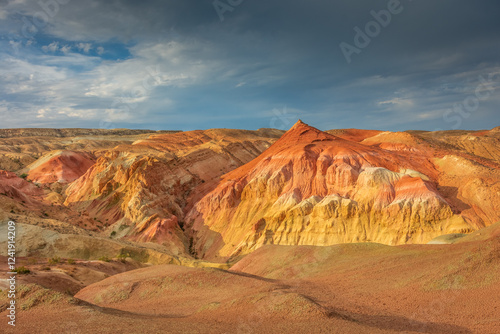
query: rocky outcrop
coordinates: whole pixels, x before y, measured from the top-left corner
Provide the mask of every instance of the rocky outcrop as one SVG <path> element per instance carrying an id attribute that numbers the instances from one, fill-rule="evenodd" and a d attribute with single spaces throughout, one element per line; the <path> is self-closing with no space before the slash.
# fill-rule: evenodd
<path id="1" fill-rule="evenodd" d="M 122 145 L 100 157 L 94 165 L 84 175 L 69 186 L 66 192 L 65 205 L 79 211 L 85 211 L 105 224 L 108 232 L 118 238 L 125 237 L 135 241 L 160 243 L 170 248 L 175 255 L 189 251 L 189 240 L 182 229 L 184 220 L 184 210 L 188 205 L 189 199 L 196 200 L 197 196 L 217 185 L 220 176 L 252 160 L 267 148 L 281 135 L 280 131 L 273 130 L 269 131 L 208 130 L 156 136 L 136 141 L 133 145 Z"/>
<path id="2" fill-rule="evenodd" d="M 442 234 L 473 232 L 478 226 L 464 217 L 450 199 L 452 195 L 444 196 L 439 191 L 440 171 L 432 161 L 432 151 L 427 151 L 418 146 L 424 141 L 406 133 L 396 134 L 396 138 L 387 143 L 395 146 L 383 148 L 373 141 L 364 144 L 344 139 L 318 130 L 299 121 L 269 149 L 251 162 L 225 175 L 219 186 L 196 203 L 186 217 L 186 223 L 197 255 L 203 258 L 223 260 L 248 253 L 266 244 L 287 245 L 312 245 L 323 246 L 341 243 L 364 242 L 377 242 L 390 245 L 413 243 L 425 243 Z M 379 133 L 375 137 L 385 137 L 390 133 Z M 411 146 L 412 150 L 400 149 L 404 145 Z"/>
<path id="3" fill-rule="evenodd" d="M 0 172 L 0 210 L 20 222 L 53 228 L 75 227 L 94 232 L 104 237 L 164 247 L 171 255 L 192 253 L 201 258 L 224 260 L 246 254 L 266 244 L 289 245 L 324 245 L 370 241 L 390 244 L 425 243 L 440 235 L 471 232 L 500 220 L 497 208 L 500 202 L 500 164 L 497 146 L 500 134 L 497 130 L 486 131 L 396 132 L 348 129 L 323 132 L 299 122 L 286 133 L 271 128 L 254 131 L 218 129 L 171 133 L 122 131 L 104 136 L 94 136 L 92 130 L 81 137 L 60 137 L 77 134 L 81 130 L 50 131 L 26 130 L 26 137 L 0 138 L 0 165 L 6 165 L 17 173 Z M 17 176 L 27 172 L 26 181 Z"/>
<path id="4" fill-rule="evenodd" d="M 25 170 L 28 175 L 28 179 L 38 183 L 47 184 L 58 182 L 61 183 L 70 183 L 82 176 L 95 162 L 95 158 L 91 154 L 83 152 L 65 151 L 54 151 L 45 155 L 30 165 Z"/>
<path id="5" fill-rule="evenodd" d="M 19 177 L 14 173 L 6 171 L 0 170 L 0 194 L 11 198 L 19 201 L 30 202 L 32 197 L 37 197 L 43 195 L 43 190 L 39 188 L 33 184 Z"/>

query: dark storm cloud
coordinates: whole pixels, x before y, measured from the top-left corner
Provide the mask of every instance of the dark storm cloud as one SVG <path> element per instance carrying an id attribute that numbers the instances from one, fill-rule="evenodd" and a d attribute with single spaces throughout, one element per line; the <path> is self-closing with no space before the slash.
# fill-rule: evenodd
<path id="1" fill-rule="evenodd" d="M 189 129 L 215 127 L 253 128 L 274 126 L 277 113 L 289 124 L 288 118 L 299 115 L 306 121 L 323 129 L 339 127 L 378 128 L 393 130 L 413 128 L 487 128 L 493 126 L 491 119 L 497 117 L 499 78 L 491 75 L 499 72 L 500 29 L 497 17 L 500 6 L 496 1 L 425 1 L 421 0 L 357 1 L 222 1 L 71 1 L 66 4 L 55 5 L 49 0 L 44 8 L 37 1 L 2 1 L 6 18 L 0 20 L 0 29 L 14 38 L 2 40 L 5 46 L 20 43 L 20 53 L 6 52 L 3 57 L 17 64 L 15 70 L 28 77 L 36 66 L 41 74 L 54 71 L 62 77 L 59 81 L 48 80 L 46 92 L 33 79 L 16 83 L 4 77 L 0 83 L 4 86 L 12 85 L 14 91 L 0 96 L 0 107 L 13 114 L 15 103 L 32 101 L 33 122 L 47 121 L 64 126 L 73 126 L 80 122 L 97 126 L 104 118 L 117 126 Z M 356 26 L 366 35 L 366 25 L 376 21 L 372 11 L 379 15 L 389 12 L 391 6 L 398 9 L 385 27 L 379 24 L 379 30 L 366 46 L 356 45 Z M 27 19 L 31 22 L 41 13 L 52 14 L 32 39 L 23 38 L 21 31 Z M 96 62 L 97 50 L 118 53 L 110 43 L 121 44 L 129 51 L 122 60 Z M 147 68 L 161 66 L 161 80 L 152 87 L 133 94 L 147 77 Z M 59 60 L 82 62 L 89 58 L 82 70 L 57 64 Z M 343 42 L 357 49 L 348 62 L 340 46 Z M 90 43 L 87 53 L 77 46 L 81 43 Z M 41 46 L 54 53 L 40 55 Z M 478 98 L 475 91 L 491 92 Z M 466 103 L 462 112 L 455 105 Z M 126 98 L 119 110 L 112 110 Z M 4 128 L 14 124 L 4 120 Z"/>

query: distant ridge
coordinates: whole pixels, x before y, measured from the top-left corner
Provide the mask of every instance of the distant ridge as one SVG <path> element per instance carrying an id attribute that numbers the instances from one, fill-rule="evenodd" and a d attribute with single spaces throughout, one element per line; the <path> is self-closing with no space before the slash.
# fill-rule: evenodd
<path id="1" fill-rule="evenodd" d="M 142 130 L 120 129 L 95 129 L 73 128 L 58 129 L 46 128 L 17 128 L 15 129 L 0 129 L 0 138 L 25 137 L 62 137 L 89 136 L 106 136 L 129 135 L 147 134 L 148 133 L 163 134 L 183 132 L 180 130 Z"/>

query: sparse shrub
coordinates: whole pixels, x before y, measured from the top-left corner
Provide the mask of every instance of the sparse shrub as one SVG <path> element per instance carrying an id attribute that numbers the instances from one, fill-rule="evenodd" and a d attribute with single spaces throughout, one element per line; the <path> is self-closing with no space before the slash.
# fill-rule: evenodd
<path id="1" fill-rule="evenodd" d="M 75 260 L 71 258 L 67 260 L 67 263 L 71 265 L 75 264 Z"/>
<path id="2" fill-rule="evenodd" d="M 123 263 L 127 262 L 126 261 L 126 258 L 130 257 L 130 254 L 128 253 L 124 254 L 126 253 L 122 253 L 117 256 L 118 260 L 119 260 Z"/>
<path id="3" fill-rule="evenodd" d="M 48 266 L 43 267 L 40 269 L 43 271 L 47 271 L 52 269 Z"/>
<path id="4" fill-rule="evenodd" d="M 121 226 L 120 224 L 119 230 L 121 231 L 129 227 L 129 225 L 123 224 Z"/>
<path id="5" fill-rule="evenodd" d="M 64 296 L 58 292 L 51 292 L 50 290 L 42 288 L 40 289 L 34 288 L 37 289 L 33 291 L 33 294 L 29 295 L 24 301 L 24 303 L 20 305 L 20 310 L 29 310 L 38 305 L 45 304 L 51 304 L 56 302 Z M 33 287 L 29 287 L 24 293 L 28 293 L 33 290 Z"/>
<path id="6" fill-rule="evenodd" d="M 111 260 L 110 258 L 106 256 L 103 256 L 98 259 L 99 261 L 110 262 Z"/>
<path id="7" fill-rule="evenodd" d="M 112 231 L 111 233 L 111 237 L 114 237 L 116 235 L 116 231 Z"/>
<path id="8" fill-rule="evenodd" d="M 50 258 L 48 261 L 49 265 L 54 265 L 60 263 L 61 260 L 60 257 L 52 257 L 54 258 Z"/>
<path id="9" fill-rule="evenodd" d="M 24 173 L 20 175 L 21 178 L 26 179 L 28 176 L 28 174 Z"/>
<path id="10" fill-rule="evenodd" d="M 29 274 L 30 272 L 31 271 L 27 268 L 23 266 L 19 267 L 18 267 L 13 270 L 13 271 L 18 273 L 19 274 Z"/>

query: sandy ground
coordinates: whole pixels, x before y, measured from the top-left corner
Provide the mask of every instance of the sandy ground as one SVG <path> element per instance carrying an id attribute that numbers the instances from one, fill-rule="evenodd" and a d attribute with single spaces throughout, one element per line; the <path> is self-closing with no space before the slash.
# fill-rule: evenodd
<path id="1" fill-rule="evenodd" d="M 238 263 L 228 271 L 210 268 L 193 268 L 171 265 L 152 266 L 121 273 L 89 285 L 76 294 L 75 298 L 33 285 L 23 288 L 19 302 L 27 310 L 18 310 L 17 325 L 15 331 L 6 324 L 5 310 L 1 315 L 0 331 L 7 333 L 453 333 L 479 333 L 491 334 L 500 332 L 500 285 L 498 273 L 500 268 L 500 239 L 496 236 L 485 240 L 464 242 L 447 245 L 420 245 L 391 247 L 377 244 L 355 244 L 326 247 L 268 246 L 261 248 Z"/>

